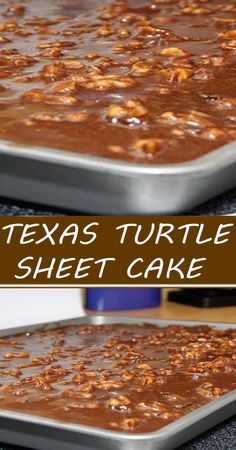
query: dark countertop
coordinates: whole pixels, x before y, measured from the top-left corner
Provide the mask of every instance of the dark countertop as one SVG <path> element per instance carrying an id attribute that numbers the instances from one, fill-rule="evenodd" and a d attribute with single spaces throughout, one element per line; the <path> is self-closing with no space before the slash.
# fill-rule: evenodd
<path id="1" fill-rule="evenodd" d="M 8 216 L 29 215 L 81 215 L 86 213 L 55 209 L 51 207 L 45 207 L 41 205 L 34 204 L 30 204 L 22 202 L 6 199 L 0 197 L 0 215 Z M 192 210 L 185 213 L 187 215 L 193 214 L 194 215 L 219 215 L 236 213 L 236 188 L 235 188 L 197 207 Z"/>
<path id="2" fill-rule="evenodd" d="M 236 450 L 236 417 L 227 421 L 205 433 L 175 450 Z M 0 450 L 27 450 L 22 447 L 15 446 L 2 444 L 0 442 Z"/>

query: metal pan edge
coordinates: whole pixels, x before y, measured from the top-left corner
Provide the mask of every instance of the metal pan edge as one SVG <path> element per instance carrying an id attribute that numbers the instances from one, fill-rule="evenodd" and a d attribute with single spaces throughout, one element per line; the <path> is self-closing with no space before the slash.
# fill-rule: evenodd
<path id="1" fill-rule="evenodd" d="M 88 442 L 88 447 L 91 448 L 92 439 L 102 439 L 102 443 L 98 440 L 98 448 L 111 449 L 105 443 L 108 441 L 114 443 L 114 450 L 121 448 L 129 450 L 138 449 L 145 445 L 148 450 L 157 448 L 161 450 L 169 450 L 182 443 L 208 429 L 229 417 L 235 413 L 236 399 L 236 389 L 229 393 L 211 402 L 155 432 L 148 433 L 134 434 L 115 432 L 103 429 L 98 429 L 81 425 L 64 423 L 45 418 L 7 411 L 0 411 L 0 437 L 1 435 L 1 424 L 2 420 L 10 420 L 13 429 L 14 423 L 21 422 L 26 425 L 31 424 L 53 430 L 57 433 L 60 430 L 71 433 L 75 433 L 78 438 L 78 443 L 82 436 L 87 436 Z M 31 331 L 41 328 L 53 328 L 64 325 L 77 323 L 82 324 L 132 323 L 150 323 L 161 326 L 167 326 L 172 324 L 192 326 L 204 324 L 221 329 L 236 328 L 236 324 L 195 321 L 161 320 L 143 318 L 100 316 L 95 315 L 87 317 L 71 319 L 52 323 L 36 324 L 31 326 L 17 327 L 0 331 L 0 336 L 4 336 Z M 48 441 L 49 446 L 44 446 L 41 448 L 51 449 L 51 437 Z M 11 441 L 11 437 L 9 434 L 10 443 L 17 443 Z"/>

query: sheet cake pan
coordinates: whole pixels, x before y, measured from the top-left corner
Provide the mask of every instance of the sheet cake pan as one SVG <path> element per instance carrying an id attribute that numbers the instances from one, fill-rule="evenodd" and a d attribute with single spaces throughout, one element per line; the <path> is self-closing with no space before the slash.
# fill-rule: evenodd
<path id="1" fill-rule="evenodd" d="M 0 441 L 7 443 L 42 450 L 142 450 L 172 450 L 222 421 L 235 414 L 236 408 L 236 389 L 155 432 L 138 434 L 132 434 L 122 433 L 75 424 L 66 423 L 40 417 L 8 411 L 0 410 Z M 236 324 L 226 324 L 184 321 L 162 320 L 154 320 L 138 318 L 130 318 L 105 316 L 92 316 L 84 318 L 74 319 L 43 325 L 50 328 L 61 325 L 78 323 L 79 324 L 142 323 L 146 322 L 161 326 L 166 326 L 171 324 L 184 325 L 208 324 L 219 329 L 236 328 Z M 0 331 L 0 337 L 36 329 L 43 326 L 39 323 L 38 325 L 16 328 Z"/>
<path id="2" fill-rule="evenodd" d="M 226 145 L 200 158 L 188 162 L 173 164 L 151 165 L 125 162 L 53 149 L 29 147 L 6 141 L 0 141 L 0 195 L 7 197 L 86 213 L 99 214 L 177 214 L 188 210 L 236 185 L 236 141 Z"/>

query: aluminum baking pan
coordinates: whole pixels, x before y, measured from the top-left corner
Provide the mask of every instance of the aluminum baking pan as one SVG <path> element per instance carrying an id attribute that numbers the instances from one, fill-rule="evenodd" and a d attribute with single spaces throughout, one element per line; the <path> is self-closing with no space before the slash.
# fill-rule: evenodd
<path id="1" fill-rule="evenodd" d="M 41 450 L 83 450 L 87 449 L 96 450 L 147 450 L 171 450 L 175 448 L 231 416 L 236 412 L 236 389 L 214 401 L 179 419 L 155 432 L 136 434 L 121 433 L 97 428 L 61 422 L 32 415 L 0 410 L 0 441 Z M 224 324 L 201 322 L 162 320 L 153 320 L 138 318 L 113 317 L 109 316 L 91 316 L 83 318 L 74 319 L 43 325 L 43 327 L 53 328 L 57 326 L 76 323 L 80 324 L 141 323 L 147 322 L 161 326 L 166 326 L 172 324 L 183 325 L 208 324 L 219 329 L 236 328 L 236 324 Z M 0 337 L 41 328 L 42 324 L 37 325 L 10 329 L 0 332 Z"/>
<path id="2" fill-rule="evenodd" d="M 124 162 L 115 160 L 53 149 L 25 146 L 0 140 L 0 195 L 6 197 L 88 213 L 100 214 L 176 214 L 188 210 L 236 185 L 236 141 L 215 150 L 202 157 L 188 162 L 171 164 L 144 164 Z"/>

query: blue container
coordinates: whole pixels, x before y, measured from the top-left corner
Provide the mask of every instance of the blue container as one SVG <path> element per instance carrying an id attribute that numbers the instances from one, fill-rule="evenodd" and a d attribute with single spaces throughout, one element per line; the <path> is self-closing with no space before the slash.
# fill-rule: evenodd
<path id="1" fill-rule="evenodd" d="M 100 311 L 107 310 L 107 311 L 141 309 L 152 307 L 156 307 L 160 305 L 161 297 L 161 289 L 157 288 L 88 288 L 86 294 L 86 305 L 87 309 L 92 310 Z"/>

